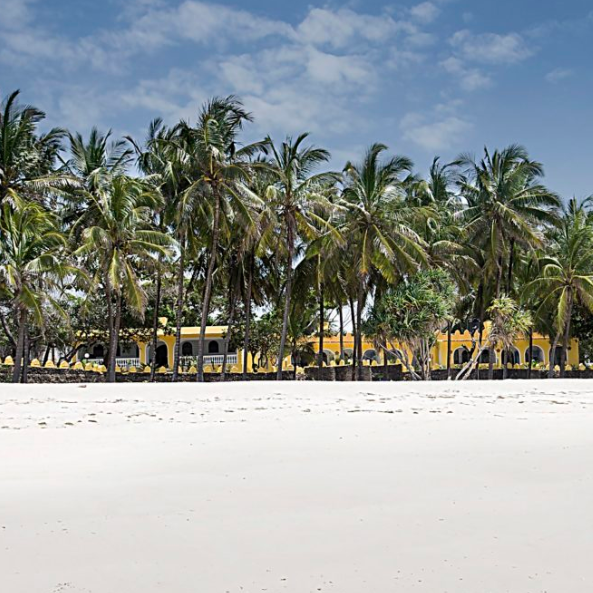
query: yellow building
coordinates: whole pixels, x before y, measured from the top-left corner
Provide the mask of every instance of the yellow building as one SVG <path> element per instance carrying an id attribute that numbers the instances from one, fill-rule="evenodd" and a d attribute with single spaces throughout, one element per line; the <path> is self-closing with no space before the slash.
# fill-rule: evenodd
<path id="1" fill-rule="evenodd" d="M 473 346 L 470 331 L 461 332 L 457 331 L 452 333 L 451 340 L 451 365 L 461 365 L 469 360 Z M 533 333 L 533 359 L 536 364 L 549 365 L 550 359 L 551 344 L 549 338 L 538 333 Z M 530 361 L 529 344 L 529 337 L 525 336 L 515 341 L 514 347 L 509 357 L 509 364 L 527 365 Z M 431 358 L 433 368 L 445 368 L 447 364 L 447 353 L 448 339 L 446 333 L 442 333 L 437 336 L 437 342 L 432 350 Z M 328 363 L 339 358 L 340 348 L 340 340 L 339 335 L 324 338 L 324 358 Z M 375 346 L 372 342 L 365 339 L 363 343 L 363 358 L 380 363 L 384 361 L 382 353 L 376 350 Z M 572 339 L 569 347 L 567 364 L 574 365 L 579 365 L 579 353 L 578 340 Z M 346 334 L 343 338 L 344 351 L 351 359 L 354 345 L 353 334 Z M 495 350 L 495 367 L 500 368 L 506 360 L 506 356 L 498 346 Z M 553 364 L 559 364 L 561 347 L 558 345 Z M 489 351 L 484 351 L 481 357 L 481 363 L 488 363 Z M 396 349 L 403 350 L 401 346 L 395 343 Z M 313 347 L 318 353 L 318 343 Z M 487 337 L 487 326 L 483 338 Z"/>
<path id="2" fill-rule="evenodd" d="M 206 372 L 219 371 L 224 360 L 225 337 L 228 326 L 209 326 L 206 330 L 206 336 L 204 350 L 204 367 Z M 150 343 L 138 341 L 132 344 L 119 346 L 117 356 L 117 363 L 121 368 L 140 367 L 150 364 L 152 356 Z M 182 327 L 181 334 L 180 366 L 186 369 L 196 364 L 196 360 L 200 335 L 200 327 Z M 473 347 L 471 333 L 457 331 L 451 335 L 451 365 L 461 365 L 468 361 Z M 171 331 L 160 330 L 156 355 L 157 367 L 173 368 L 175 337 Z M 533 339 L 533 361 L 540 365 L 549 365 L 551 345 L 549 338 L 534 332 Z M 447 334 L 441 333 L 437 338 L 437 342 L 433 348 L 431 359 L 433 368 L 445 368 L 447 364 Z M 517 340 L 508 362 L 515 365 L 526 365 L 530 361 L 528 336 Z M 338 363 L 340 354 L 340 335 L 324 337 L 324 359 L 327 364 Z M 96 345 L 87 352 L 84 347 L 79 350 L 78 359 L 102 364 L 105 351 L 103 345 Z M 363 358 L 371 363 L 382 364 L 384 360 L 384 354 L 376 349 L 373 342 L 365 339 L 363 343 Z M 227 351 L 227 366 L 237 372 L 243 372 L 243 350 Z M 567 364 L 574 366 L 579 365 L 579 351 L 578 340 L 573 339 L 570 344 Z M 343 336 L 343 346 L 346 357 L 351 360 L 354 344 L 353 335 L 348 333 Z M 507 356 L 496 347 L 495 352 L 495 367 L 501 367 Z M 318 353 L 318 338 L 312 336 L 308 339 L 314 352 Z M 253 370 L 253 362 L 249 354 L 247 366 L 248 373 Z M 554 366 L 560 362 L 560 346 L 553 361 Z M 487 363 L 489 354 L 487 350 L 482 354 L 481 363 Z M 292 363 L 288 355 L 283 364 L 284 368 L 289 368 Z M 270 361 L 266 367 L 267 371 L 273 369 L 274 361 Z M 484 339 L 487 335 L 488 326 L 484 332 Z"/>

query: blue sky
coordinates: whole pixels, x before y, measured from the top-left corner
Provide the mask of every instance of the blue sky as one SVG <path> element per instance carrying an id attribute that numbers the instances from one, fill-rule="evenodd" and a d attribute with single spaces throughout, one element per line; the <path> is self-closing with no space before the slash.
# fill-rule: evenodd
<path id="1" fill-rule="evenodd" d="M 480 153 L 483 146 L 501 147 L 514 142 L 525 144 L 534 158 L 545 163 L 548 185 L 566 197 L 593 194 L 593 67 L 593 7 L 589 0 L 445 0 L 389 2 L 373 0 L 336 3 L 265 0 L 223 1 L 167 0 L 0 0 L 0 94 L 20 87 L 24 99 L 47 111 L 49 123 L 85 133 L 93 125 L 142 138 L 149 120 L 159 115 L 171 124 L 179 118 L 194 119 L 201 103 L 211 95 L 239 94 L 256 119 L 245 135 L 248 141 L 269 133 L 276 138 L 309 130 L 315 143 L 332 150 L 334 167 L 341 167 L 347 159 L 358 159 L 369 142 L 382 141 L 394 152 L 410 156 L 423 174 L 435 154 L 451 159 L 461 152 Z"/>

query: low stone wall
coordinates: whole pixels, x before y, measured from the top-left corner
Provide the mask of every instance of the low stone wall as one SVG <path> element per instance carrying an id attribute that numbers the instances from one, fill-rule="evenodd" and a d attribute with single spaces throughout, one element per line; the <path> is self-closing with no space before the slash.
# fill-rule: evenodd
<path id="1" fill-rule="evenodd" d="M 46 383 L 101 383 L 106 381 L 106 374 L 70 369 L 29 368 L 28 373 L 28 382 L 33 384 Z M 296 380 L 325 381 L 336 381 L 340 382 L 352 380 L 352 366 L 328 366 L 320 369 L 316 367 L 306 367 L 304 375 L 297 375 Z M 384 366 L 363 366 L 360 370 L 361 374 L 358 381 L 409 381 L 413 380 L 409 373 L 402 370 L 401 365 L 388 365 L 386 375 Z M 150 381 L 150 375 L 146 373 L 117 373 L 116 382 L 146 383 Z M 249 381 L 276 381 L 276 372 L 268 373 L 249 373 L 247 377 Z M 593 369 L 566 371 L 565 378 L 593 378 Z M 528 379 L 528 369 L 507 369 L 507 379 Z M 10 383 L 12 367 L 0 366 L 0 383 Z M 446 369 L 432 371 L 430 380 L 437 381 L 447 380 L 448 374 Z M 221 373 L 204 373 L 204 382 L 221 382 Z M 548 371 L 532 369 L 531 379 L 548 379 Z M 154 382 L 163 383 L 172 382 L 172 374 L 156 374 Z M 239 373 L 227 373 L 225 380 L 229 382 L 243 381 L 243 376 Z M 178 382 L 196 382 L 196 375 L 180 374 Z M 293 371 L 283 371 L 283 380 L 295 380 L 295 375 Z M 494 380 L 503 380 L 503 369 L 494 369 Z M 488 369 L 480 369 L 480 380 L 488 380 Z M 451 369 L 451 377 L 453 380 L 460 369 Z M 468 380 L 476 380 L 475 371 Z M 556 371 L 555 378 L 560 375 Z"/>

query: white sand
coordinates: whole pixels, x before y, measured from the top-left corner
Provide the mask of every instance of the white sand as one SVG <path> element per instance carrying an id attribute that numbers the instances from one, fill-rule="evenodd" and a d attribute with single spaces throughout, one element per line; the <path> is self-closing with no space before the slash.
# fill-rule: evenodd
<path id="1" fill-rule="evenodd" d="M 15 387 L 0 384 L 0 591 L 6 593 L 133 593 L 318 592 L 583 593 L 593 591 L 593 381 L 557 380 L 415 384 L 263 383 L 216 385 L 35 386 Z"/>

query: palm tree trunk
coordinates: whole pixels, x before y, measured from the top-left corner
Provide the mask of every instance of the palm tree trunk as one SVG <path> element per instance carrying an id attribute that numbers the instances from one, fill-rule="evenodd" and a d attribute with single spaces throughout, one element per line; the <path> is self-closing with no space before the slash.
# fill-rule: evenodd
<path id="1" fill-rule="evenodd" d="M 26 326 L 25 328 L 23 346 L 23 358 L 22 379 L 21 383 L 26 384 L 28 381 L 29 356 L 30 345 L 28 328 Z"/>
<path id="2" fill-rule="evenodd" d="M 338 303 L 339 321 L 339 328 L 340 334 L 339 338 L 339 342 L 340 362 L 344 357 L 344 333 L 343 312 L 341 303 Z"/>
<path id="3" fill-rule="evenodd" d="M 150 360 L 151 368 L 150 381 L 155 382 L 156 366 L 156 352 L 158 340 L 159 313 L 161 296 L 162 283 L 161 270 L 161 258 L 159 257 L 157 273 L 156 286 L 155 302 L 152 329 L 152 341 L 151 362 Z"/>
<path id="4" fill-rule="evenodd" d="M 319 341 L 318 364 L 318 380 L 322 379 L 321 378 L 324 358 L 324 287 L 323 282 L 321 282 L 319 292 L 319 313 L 320 317 L 319 334 Z"/>
<path id="5" fill-rule="evenodd" d="M 27 312 L 24 307 L 19 309 L 18 324 L 18 331 L 17 335 L 16 348 L 12 378 L 13 383 L 21 383 L 22 361 L 24 357 L 24 350 L 27 316 Z"/>
<path id="6" fill-rule="evenodd" d="M 292 288 L 292 278 L 293 272 L 292 268 L 294 255 L 294 234 L 293 221 L 289 217 L 288 226 L 288 245 L 287 268 L 287 278 L 285 292 L 285 304 L 283 316 L 283 321 L 280 345 L 278 357 L 277 380 L 282 381 L 282 368 L 286 343 L 287 338 Z"/>
<path id="7" fill-rule="evenodd" d="M 570 338 L 571 318 L 572 314 L 573 302 L 572 293 L 569 294 L 568 303 L 567 318 L 566 320 L 563 339 L 563 344 L 561 360 L 561 364 L 560 377 L 564 379 L 566 372 L 566 366 L 568 358 L 568 350 Z"/>
<path id="8" fill-rule="evenodd" d="M 452 333 L 452 323 L 450 320 L 447 325 L 447 358 L 446 360 L 447 376 L 448 381 L 451 377 L 451 355 Z"/>
<path id="9" fill-rule="evenodd" d="M 213 276 L 216 264 L 219 239 L 221 199 L 218 189 L 214 190 L 215 199 L 210 260 L 207 272 L 202 311 L 201 320 L 200 338 L 198 344 L 198 365 L 197 382 L 204 382 L 204 370 L 203 365 L 205 340 L 205 336 L 212 292 Z"/>
<path id="10" fill-rule="evenodd" d="M 509 258 L 508 268 L 507 283 L 506 290 L 507 296 L 510 296 L 512 287 L 514 260 L 515 240 L 511 239 L 510 243 Z"/>
<path id="11" fill-rule="evenodd" d="M 230 300 L 229 315 L 227 331 L 224 341 L 223 361 L 221 377 L 223 383 L 226 379 L 226 370 L 228 353 L 228 349 L 231 339 L 233 329 L 236 307 L 237 296 L 239 291 L 240 275 L 238 274 L 231 291 Z"/>
<path id="12" fill-rule="evenodd" d="M 247 288 L 245 298 L 245 331 L 243 349 L 243 360 L 242 379 L 247 381 L 247 370 L 250 339 L 251 311 L 252 289 L 255 255 L 254 251 L 252 251 L 251 255 L 248 275 Z"/>
<path id="13" fill-rule="evenodd" d="M 114 383 L 116 379 L 116 364 L 117 350 L 119 338 L 119 333 L 121 322 L 121 293 L 116 294 L 115 312 L 115 316 L 112 335 L 111 336 L 109 349 L 108 372 L 107 382 Z"/>
<path id="14" fill-rule="evenodd" d="M 554 374 L 555 358 L 556 349 L 561 336 L 561 332 L 557 332 L 552 345 L 549 356 L 549 361 L 548 378 L 553 378 Z"/>
<path id="15" fill-rule="evenodd" d="M 363 358 L 362 347 L 362 312 L 364 305 L 364 282 L 361 278 L 358 289 L 357 302 L 357 362 L 358 375 L 359 381 L 362 377 Z"/>
<path id="16" fill-rule="evenodd" d="M 529 347 L 528 345 L 529 359 L 527 377 L 529 379 L 531 378 L 533 363 L 533 327 L 531 327 L 529 333 Z"/>
<path id="17" fill-rule="evenodd" d="M 177 382 L 180 362 L 181 342 L 181 331 L 183 315 L 184 295 L 184 282 L 185 260 L 186 250 L 185 237 L 183 236 L 180 241 L 180 253 L 178 265 L 176 312 L 176 332 L 175 337 L 172 380 Z M 156 348 L 154 348 L 154 355 L 156 358 Z"/>
<path id="18" fill-rule="evenodd" d="M 106 270 L 105 283 L 105 288 L 107 305 L 108 327 L 108 347 L 106 355 L 107 368 L 108 372 L 108 381 L 111 374 L 110 364 L 111 358 L 111 352 L 113 345 L 115 335 L 115 317 L 113 297 L 113 292 L 110 279 L 109 278 L 109 272 Z M 52 349 L 52 361 L 54 361 L 54 354 Z"/>
<path id="19" fill-rule="evenodd" d="M 357 329 L 354 302 L 353 298 L 349 297 L 350 308 L 351 312 L 351 317 L 353 340 L 353 345 L 352 368 L 351 379 L 356 382 L 356 372 L 357 350 L 357 342 L 358 344 L 357 335 Z"/>

